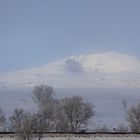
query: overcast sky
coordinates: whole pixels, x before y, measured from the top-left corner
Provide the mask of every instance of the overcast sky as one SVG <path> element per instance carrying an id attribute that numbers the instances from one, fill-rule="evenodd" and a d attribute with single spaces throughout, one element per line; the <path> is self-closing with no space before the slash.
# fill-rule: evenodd
<path id="1" fill-rule="evenodd" d="M 113 51 L 126 54 L 135 56 L 140 58 L 140 0 L 0 0 L 0 71 L 10 71 L 34 67 L 50 63 L 59 59 L 73 55 L 78 54 L 82 54 Z"/>

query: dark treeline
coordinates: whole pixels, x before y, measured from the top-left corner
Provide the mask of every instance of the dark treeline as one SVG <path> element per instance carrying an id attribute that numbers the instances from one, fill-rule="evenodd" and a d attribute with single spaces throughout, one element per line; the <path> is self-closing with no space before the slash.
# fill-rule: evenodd
<path id="1" fill-rule="evenodd" d="M 0 108 L 0 131 L 3 132 L 12 132 L 16 133 L 19 138 L 19 139 L 26 140 L 30 140 L 34 132 L 37 135 L 39 140 L 40 140 L 43 135 L 43 133 L 48 132 L 88 132 L 88 127 L 94 118 L 96 114 L 95 108 L 93 104 L 84 100 L 82 97 L 78 96 L 67 97 L 60 99 L 56 99 L 55 96 L 55 92 L 54 88 L 46 85 L 40 85 L 42 86 L 37 86 L 34 88 L 32 96 L 34 101 L 38 106 L 38 111 L 33 113 L 29 112 L 26 111 L 21 108 L 16 108 L 8 119 L 5 116 L 4 112 Z M 117 129 L 113 128 L 113 132 L 118 132 L 122 133 L 127 132 L 140 132 L 140 103 L 136 105 L 131 106 L 131 108 L 127 108 L 126 101 L 123 101 L 124 109 L 126 113 L 126 119 L 128 122 L 128 127 L 127 127 L 122 124 L 119 125 Z M 108 132 L 112 131 L 106 126 L 108 125 L 105 125 L 101 126 L 97 126 L 91 131 L 98 132 Z"/>

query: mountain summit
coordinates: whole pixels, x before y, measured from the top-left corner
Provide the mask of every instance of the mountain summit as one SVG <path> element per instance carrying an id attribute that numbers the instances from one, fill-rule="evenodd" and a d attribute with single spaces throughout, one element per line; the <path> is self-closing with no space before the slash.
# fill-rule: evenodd
<path id="1" fill-rule="evenodd" d="M 26 87 L 38 85 L 43 84 L 52 85 L 56 87 L 139 87 L 140 83 L 140 60 L 132 56 L 122 54 L 113 52 L 109 52 L 107 53 L 103 53 L 84 55 L 79 55 L 72 56 L 44 66 L 23 70 L 4 73 L 0 73 L 0 84 L 1 88 L 12 87 Z"/>

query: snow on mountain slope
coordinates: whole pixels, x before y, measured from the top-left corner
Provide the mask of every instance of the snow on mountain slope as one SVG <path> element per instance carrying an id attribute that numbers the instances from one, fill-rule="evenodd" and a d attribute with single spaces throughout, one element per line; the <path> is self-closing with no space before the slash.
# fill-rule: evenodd
<path id="1" fill-rule="evenodd" d="M 1 96 L 0 100 L 1 104 L 0 105 L 5 111 L 8 116 L 17 106 L 33 112 L 36 108 L 31 96 L 32 92 L 32 87 L 36 85 L 45 84 L 54 86 L 58 97 L 61 97 L 75 95 L 79 95 L 83 97 L 94 104 L 96 108 L 97 112 L 96 119 L 97 124 L 104 123 L 108 124 L 111 126 L 116 126 L 120 123 L 125 122 L 123 105 L 122 104 L 122 99 L 126 99 L 130 105 L 139 102 L 140 97 L 139 93 L 140 89 L 140 60 L 132 56 L 130 56 L 113 52 L 108 52 L 110 53 L 105 53 L 75 56 L 63 59 L 45 66 L 29 69 L 23 70 L 4 73 L 5 72 L 0 72 L 0 92 Z"/>
<path id="2" fill-rule="evenodd" d="M 1 88 L 12 87 L 31 87 L 36 85 L 45 84 L 52 85 L 56 87 L 111 87 L 139 87 L 140 83 L 140 60 L 132 56 L 117 53 L 113 52 L 112 52 L 107 53 L 93 54 L 87 55 L 73 56 L 41 67 L 24 70 L 4 73 L 0 73 L 0 84 Z"/>

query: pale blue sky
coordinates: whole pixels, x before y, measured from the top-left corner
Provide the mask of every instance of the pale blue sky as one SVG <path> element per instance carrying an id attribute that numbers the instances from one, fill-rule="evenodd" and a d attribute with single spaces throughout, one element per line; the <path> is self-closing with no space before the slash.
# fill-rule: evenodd
<path id="1" fill-rule="evenodd" d="M 133 55 L 140 58 L 140 0 L 0 0 L 0 71 L 10 71 L 28 68 L 35 67 L 49 63 L 65 57 L 77 54 L 92 53 L 108 51 L 116 51 L 122 53 Z"/>

